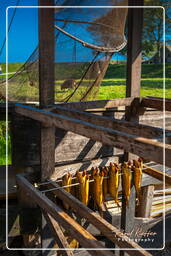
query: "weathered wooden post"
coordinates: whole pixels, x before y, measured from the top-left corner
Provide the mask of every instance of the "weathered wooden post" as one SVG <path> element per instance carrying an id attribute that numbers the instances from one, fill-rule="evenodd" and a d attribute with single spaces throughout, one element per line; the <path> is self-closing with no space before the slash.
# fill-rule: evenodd
<path id="1" fill-rule="evenodd" d="M 141 198 L 139 207 L 137 207 L 137 217 L 148 218 L 152 217 L 151 216 L 151 211 L 153 199 L 154 193 L 154 185 L 149 185 L 142 187 L 141 192 Z"/>
<path id="2" fill-rule="evenodd" d="M 55 42 L 54 31 L 54 0 L 39 0 L 39 62 L 39 98 L 40 108 L 46 108 L 54 104 L 54 46 Z M 40 161 L 41 181 L 45 181 L 46 179 L 50 178 L 54 171 L 55 163 L 55 127 L 49 127 L 45 124 L 41 124 L 40 135 Z M 47 224 L 46 219 L 42 215 L 42 248 L 52 248 L 54 244 L 51 233 Z M 43 255 L 50 255 L 53 253 L 49 251 L 43 251 Z M 48 7 L 52 6 L 52 8 Z"/>
<path id="3" fill-rule="evenodd" d="M 127 70 L 126 93 L 126 97 L 140 97 L 141 70 L 141 39 L 142 35 L 143 17 L 143 8 L 128 8 L 128 33 L 127 56 Z M 129 203 L 127 206 L 123 195 L 122 198 L 122 202 L 121 223 L 121 229 L 127 232 L 131 232 L 134 226 L 135 208 L 135 189 L 132 185 L 131 194 Z M 134 121 L 138 122 L 139 118 L 135 110 L 138 104 L 136 100 L 135 100 L 131 107 L 126 108 L 125 120 L 130 121 Z M 134 0 L 129 0 L 129 6 L 143 6 L 143 0 L 138 1 Z M 126 161 L 131 159 L 131 154 L 125 151 L 124 157 Z M 123 256 L 125 253 L 122 251 L 120 251 L 120 255 Z"/>

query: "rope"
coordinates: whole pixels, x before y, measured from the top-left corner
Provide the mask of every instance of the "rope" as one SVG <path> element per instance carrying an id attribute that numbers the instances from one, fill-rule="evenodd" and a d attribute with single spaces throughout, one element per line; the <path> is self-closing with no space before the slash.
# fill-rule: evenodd
<path id="1" fill-rule="evenodd" d="M 31 66 L 38 61 L 38 59 L 34 61 L 30 61 L 36 53 L 37 52 L 38 52 L 39 46 L 40 45 L 38 45 L 31 54 L 23 65 L 9 78 L 8 77 L 8 81 L 9 81 L 15 77 L 21 74 L 26 70 L 25 66 L 27 65 L 27 68 Z M 5 79 L 1 81 L 0 80 L 0 85 L 4 83 L 6 83 L 6 79 Z M 60 32 L 58 31 L 59 32 L 55 35 L 55 39 L 56 41 L 58 37 Z M 65 23 L 63 27 L 65 27 L 66 24 Z M 38 53 L 36 54 L 38 55 Z"/>
<path id="2" fill-rule="evenodd" d="M 95 60 L 99 54 L 99 52 L 97 52 L 90 64 L 88 66 L 84 73 L 84 74 L 78 84 L 73 92 L 63 100 L 66 102 L 68 102 L 80 86 L 84 78 L 91 67 L 94 63 Z"/>
<path id="3" fill-rule="evenodd" d="M 123 49 L 125 46 L 127 42 L 124 36 L 124 40 L 122 44 L 114 48 L 102 47 L 92 44 L 86 42 L 74 36 L 60 28 L 59 26 L 55 25 L 54 27 L 58 30 L 64 34 L 68 36 L 74 40 L 78 41 L 79 42 L 84 46 L 88 48 L 94 49 L 95 50 L 99 52 L 107 52 L 105 53 L 109 52 L 110 53 L 117 52 Z"/>

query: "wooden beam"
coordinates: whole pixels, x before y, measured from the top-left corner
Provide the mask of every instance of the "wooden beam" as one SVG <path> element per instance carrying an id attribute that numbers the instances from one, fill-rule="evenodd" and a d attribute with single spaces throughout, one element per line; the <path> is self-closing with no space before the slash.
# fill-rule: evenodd
<path id="1" fill-rule="evenodd" d="M 165 179 L 166 186 L 167 185 L 171 185 L 171 176 L 165 173 L 155 169 L 147 166 L 145 165 L 144 164 L 143 172 L 163 182 L 164 182 Z"/>
<path id="2" fill-rule="evenodd" d="M 141 44 L 143 21 L 143 8 L 129 8 L 128 11 L 128 34 L 127 55 L 127 74 L 126 93 L 126 97 L 139 97 L 140 93 L 141 72 Z M 142 6 L 143 4 L 143 0 L 139 0 L 137 3 L 137 0 L 129 0 L 129 6 L 138 6 L 136 5 Z"/>
<path id="3" fill-rule="evenodd" d="M 55 166 L 55 171 L 53 175 L 52 180 L 54 180 L 61 177 L 68 172 L 69 169 L 71 174 L 73 173 L 74 175 L 76 171 L 79 170 L 90 169 L 95 166 L 105 166 L 110 164 L 110 162 L 112 162 L 119 163 L 121 158 L 122 158 L 122 154 L 117 154 L 119 155 L 113 155 L 115 156 L 101 158 L 95 159 L 91 159 L 84 161 L 79 161 L 81 162 L 75 161 L 75 162 L 73 161 L 69 163 L 62 164 Z"/>
<path id="4" fill-rule="evenodd" d="M 97 228 L 105 236 L 111 241 L 116 244 L 121 248 L 131 248 L 136 249 L 136 256 L 145 255 L 151 255 L 147 252 L 143 250 L 140 246 L 131 240 L 119 230 L 108 222 L 97 213 L 93 211 L 85 205 L 82 203 L 76 198 L 70 194 L 60 187 L 57 183 L 53 182 L 47 186 L 50 188 L 56 187 L 56 190 L 51 191 L 63 201 L 64 201 L 81 216 L 85 218 Z M 126 252 L 130 255 L 135 255 L 135 251 L 128 251 Z"/>
<path id="5" fill-rule="evenodd" d="M 74 255 L 72 251 L 66 249 L 70 248 L 65 236 L 64 235 L 60 227 L 60 226 L 56 220 L 47 213 L 48 212 L 43 211 L 43 214 L 45 218 L 47 223 L 49 226 L 51 231 L 54 236 L 56 242 L 60 249 L 61 248 L 65 249 L 59 252 L 64 256 L 72 256 Z"/>
<path id="6" fill-rule="evenodd" d="M 75 119 L 81 120 L 92 123 L 93 124 L 103 126 L 107 128 L 110 128 L 121 131 L 138 136 L 142 137 L 151 138 L 162 137 L 163 135 L 163 129 L 159 128 L 155 128 L 151 126 L 136 123 L 123 120 L 118 120 L 103 116 L 99 116 L 94 114 L 89 113 L 78 110 L 75 110 L 69 109 L 65 107 L 58 107 L 58 106 L 51 112 L 56 113 L 62 115 L 66 115 L 72 118 L 77 118 Z M 171 131 L 166 131 L 166 133 L 171 134 Z"/>
<path id="7" fill-rule="evenodd" d="M 163 150 L 165 147 L 166 161 L 166 166 L 171 166 L 171 162 L 169 158 L 171 151 L 171 145 L 163 145 L 163 143 L 154 141 L 155 140 L 139 137 L 129 134 L 100 126 L 97 126 L 93 124 L 64 116 L 48 112 L 44 110 L 40 110 L 35 108 L 22 105 L 16 103 L 16 109 L 15 107 L 16 112 L 22 115 L 27 116 L 31 118 L 49 125 L 58 127 L 65 130 L 69 130 L 92 139 L 96 141 L 99 141 L 103 143 L 108 145 L 113 146 L 127 150 L 127 151 L 145 158 L 149 158 L 153 161 L 163 164 Z"/>
<path id="8" fill-rule="evenodd" d="M 127 56 L 127 69 L 126 92 L 126 97 L 140 97 L 141 72 L 141 43 L 143 23 L 143 8 L 128 8 L 128 33 Z M 133 228 L 134 224 L 135 212 L 135 189 L 133 185 L 132 185 L 130 197 L 131 199 L 128 205 L 127 204 L 123 194 L 122 197 L 122 201 L 121 222 L 121 229 L 125 230 L 125 232 L 131 232 Z M 126 120 L 129 121 L 139 122 L 139 117 L 138 113 L 140 108 L 140 98 L 136 98 L 136 99 L 130 106 L 126 108 L 125 117 Z M 124 153 L 124 160 L 126 161 L 136 157 L 135 155 L 140 155 L 136 153 L 133 156 L 132 152 L 126 149 Z M 135 6 L 139 5 L 139 6 L 143 5 L 143 0 L 135 1 L 137 0 L 129 0 L 128 3 L 129 6 Z M 126 255 L 120 251 L 120 256 Z"/>
<path id="9" fill-rule="evenodd" d="M 164 108 L 164 100 L 163 98 L 153 97 L 144 97 L 146 98 L 142 98 L 141 105 L 144 107 L 152 108 L 160 110 L 163 110 Z M 166 98 L 165 101 L 165 110 L 167 111 L 171 111 L 171 99 Z"/>
<path id="10" fill-rule="evenodd" d="M 54 21 L 54 8 L 38 8 L 39 26 L 39 104 L 40 108 L 51 106 L 54 104 L 54 66 L 55 44 Z M 43 124 L 41 124 L 40 135 L 40 160 L 41 180 L 43 181 L 48 178 L 50 178 L 53 173 L 55 164 L 55 127 L 47 127 Z M 42 248 L 48 248 L 49 244 L 53 244 L 54 242 L 48 235 L 49 230 L 45 229 L 46 225 L 46 221 L 43 215 L 42 218 Z M 39 0 L 39 6 L 54 6 L 54 0 Z M 51 256 L 51 251 L 43 251 L 42 254 Z"/>
<path id="11" fill-rule="evenodd" d="M 153 198 L 154 192 L 154 185 L 147 185 L 149 186 L 145 186 L 141 188 L 141 198 L 139 206 L 137 208 L 137 213 L 136 217 L 150 218 L 151 216 L 151 211 Z"/>
<path id="12" fill-rule="evenodd" d="M 39 8 L 39 93 L 40 107 L 47 107 L 47 105 L 51 105 L 54 104 L 54 51 L 55 47 L 54 26 L 54 8 Z M 39 6 L 53 6 L 55 1 L 51 0 L 39 0 Z"/>
<path id="13" fill-rule="evenodd" d="M 53 174 L 55 166 L 55 127 L 44 127 L 43 123 L 41 126 L 41 129 L 40 143 L 41 151 L 40 159 L 41 167 L 41 179 L 42 181 L 48 179 L 46 178 L 50 178 Z"/>
<path id="14" fill-rule="evenodd" d="M 101 256 L 105 256 L 107 255 L 112 256 L 114 255 L 110 251 L 104 250 L 105 248 L 100 242 L 96 240 L 94 236 L 93 236 L 81 226 L 65 212 L 50 200 L 43 194 L 39 191 L 30 183 L 29 183 L 25 177 L 21 175 L 17 175 L 17 183 L 19 187 L 23 190 L 23 193 L 28 193 L 31 199 L 35 201 L 41 208 L 49 214 L 67 230 L 70 235 L 74 238 L 80 243 L 82 247 L 86 248 L 90 248 L 95 249 L 90 251 L 89 251 L 91 255 L 96 256 L 97 256 L 97 254 Z"/>
<path id="15" fill-rule="evenodd" d="M 163 151 L 165 148 L 166 160 L 166 166 L 170 167 L 171 165 L 170 157 L 171 149 L 171 145 L 160 143 L 162 142 L 156 142 L 155 140 L 139 137 L 129 134 L 100 126 L 97 126 L 93 124 L 64 116 L 48 112 L 44 110 L 40 110 L 35 108 L 17 104 L 16 105 L 15 111 L 20 114 L 25 116 L 29 116 L 31 118 L 49 125 L 55 126 L 65 130 L 69 130 L 75 133 L 85 136 L 94 140 L 99 141 L 106 145 L 115 146 L 118 148 L 124 149 L 127 151 L 140 156 L 148 159 L 150 156 L 150 160 L 154 161 L 154 162 L 163 164 Z"/>
<path id="16" fill-rule="evenodd" d="M 132 183 L 131 188 L 130 196 L 128 204 L 126 202 L 125 197 L 122 189 L 122 200 L 121 217 L 121 230 L 123 230 L 127 233 L 131 232 L 133 229 L 135 221 L 135 199 L 136 197 L 135 188 Z M 125 253 L 121 252 L 119 253 L 125 255 L 123 254 Z M 123 185 L 122 186 L 123 188 Z"/>
<path id="17" fill-rule="evenodd" d="M 86 110 L 92 109 L 96 110 L 100 108 L 104 110 L 105 108 L 108 109 L 121 106 L 130 106 L 134 99 L 135 99 L 140 97 L 127 97 L 129 98 L 124 98 L 109 100 L 88 101 L 82 102 L 72 102 L 66 103 L 54 104 L 54 106 L 59 106 L 64 107 L 69 109 Z M 157 97 L 142 97 L 144 98 L 140 98 L 141 104 L 142 107 L 146 107 L 153 108 L 159 110 L 163 110 L 163 98 Z M 166 107 L 165 105 L 166 111 L 171 111 L 171 99 L 167 98 L 165 99 Z M 0 114 L 6 115 L 5 114 L 6 110 L 5 103 L 1 103 L 0 106 Z M 15 103 L 10 102 L 8 107 L 9 109 L 9 115 L 13 111 Z M 37 105 L 32 103 L 28 103 L 28 105 Z"/>
<path id="18" fill-rule="evenodd" d="M 39 8 L 39 94 L 40 106 L 41 108 L 50 106 L 54 104 L 54 53 L 55 47 L 54 48 L 55 39 L 53 22 L 54 24 L 54 8 Z M 42 124 L 40 137 L 41 159 L 41 176 L 42 180 L 46 179 L 46 178 L 50 177 L 53 172 L 54 168 L 55 158 L 55 131 L 54 127 L 47 127 Z M 54 1 L 52 0 L 39 0 L 39 6 L 54 6 Z"/>
<path id="19" fill-rule="evenodd" d="M 105 100 L 89 101 L 77 102 L 61 103 L 56 105 L 61 106 L 65 106 L 67 108 L 72 109 L 83 110 L 90 109 L 107 108 L 111 108 L 121 106 L 129 106 L 132 102 L 134 99 L 134 97 L 130 97 L 128 98 L 122 98 L 109 100 Z"/>

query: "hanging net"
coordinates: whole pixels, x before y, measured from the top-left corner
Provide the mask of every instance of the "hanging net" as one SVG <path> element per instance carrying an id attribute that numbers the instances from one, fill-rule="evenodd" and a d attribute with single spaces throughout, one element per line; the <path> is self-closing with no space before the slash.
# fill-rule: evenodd
<path id="1" fill-rule="evenodd" d="M 61 0 L 56 2 L 54 22 L 55 34 L 55 61 L 54 65 L 55 71 L 55 102 L 81 101 L 98 99 L 97 98 L 99 87 L 114 53 L 120 51 L 126 44 L 126 40 L 124 34 L 127 12 L 127 8 L 123 8 L 127 5 L 127 0 L 108 0 L 104 1 L 105 7 L 100 8 L 96 7 L 85 8 L 77 8 L 83 6 L 92 5 L 91 1 L 77 0 Z M 8 80 L 8 98 L 10 101 L 25 102 L 39 101 L 39 79 L 38 81 L 39 73 L 39 60 L 38 47 L 32 54 L 25 64 Z M 0 85 L 0 94 L 1 98 L 5 96 L 5 80 Z M 65 6 L 75 6 L 75 8 L 66 8 Z M 93 1 L 93 5 L 98 4 L 98 2 Z M 115 6 L 116 8 L 108 7 L 110 6 Z M 59 6 L 63 6 L 62 8 L 57 7 Z M 117 6 L 123 6 L 122 8 Z"/>

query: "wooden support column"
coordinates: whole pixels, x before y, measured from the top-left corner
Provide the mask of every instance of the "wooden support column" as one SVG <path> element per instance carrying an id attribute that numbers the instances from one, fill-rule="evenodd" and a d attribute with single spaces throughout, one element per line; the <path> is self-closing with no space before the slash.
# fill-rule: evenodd
<path id="1" fill-rule="evenodd" d="M 39 98 L 40 108 L 47 108 L 54 105 L 54 47 L 55 43 L 54 32 L 54 8 L 45 8 L 41 7 L 43 8 L 39 8 Z M 54 171 L 55 163 L 55 127 L 50 127 L 42 123 L 40 131 L 40 160 L 41 180 L 43 181 L 51 177 Z M 42 214 L 42 248 L 52 248 L 54 244 L 54 239 L 53 239 L 49 228 L 47 224 L 46 220 Z M 39 6 L 54 6 L 54 0 L 39 0 Z M 43 251 L 42 255 L 50 255 L 53 253 L 49 251 Z"/>
<path id="2" fill-rule="evenodd" d="M 126 97 L 140 97 L 141 70 L 141 47 L 143 19 L 143 8 L 128 8 L 128 33 L 127 56 L 127 70 L 126 93 Z M 131 189 L 131 194 L 129 203 L 127 206 L 123 195 L 122 198 L 122 202 L 121 223 L 121 229 L 127 232 L 131 232 L 133 228 L 134 224 L 135 210 L 135 189 L 133 185 Z M 125 119 L 128 121 L 133 121 L 138 122 L 139 118 L 136 112 L 137 100 L 135 100 L 130 107 L 126 108 Z M 129 6 L 143 6 L 143 0 L 128 0 Z M 133 157 L 129 152 L 125 152 L 124 157 L 126 161 Z M 121 256 L 126 255 L 123 251 L 119 251 Z"/>
<path id="3" fill-rule="evenodd" d="M 142 196 L 141 197 L 140 204 L 137 208 L 137 217 L 150 218 L 151 216 L 151 211 L 153 198 L 154 192 L 154 185 L 150 185 L 142 187 L 141 192 Z"/>
<path id="4" fill-rule="evenodd" d="M 40 107 L 46 107 L 54 104 L 54 46 L 55 42 L 54 37 L 54 8 L 39 8 L 39 95 Z M 53 6 L 54 4 L 54 0 L 39 0 L 39 6 Z"/>
<path id="5" fill-rule="evenodd" d="M 141 65 L 142 58 L 141 60 L 141 46 L 143 19 L 143 9 L 141 8 L 129 8 L 128 13 L 128 43 L 127 48 L 128 46 L 127 53 L 127 70 L 126 97 L 139 97 L 140 93 Z M 143 0 L 129 0 L 129 6 L 143 6 Z"/>
<path id="6" fill-rule="evenodd" d="M 53 22 L 54 16 L 54 8 L 39 8 L 39 82 L 40 108 L 46 108 L 54 104 L 54 30 L 53 26 L 54 20 Z M 54 158 L 55 136 L 55 131 L 54 127 L 47 127 L 46 128 L 44 124 L 41 128 L 41 175 L 42 181 L 50 177 L 54 170 Z M 39 0 L 39 6 L 53 6 L 54 2 L 53 0 Z"/>
<path id="7" fill-rule="evenodd" d="M 17 174 L 20 173 L 29 173 L 31 177 L 36 174 L 38 175 L 39 169 L 35 166 L 38 166 L 40 162 L 39 155 L 39 140 L 38 136 L 40 128 L 40 123 L 36 121 L 26 117 L 19 115 L 12 111 L 11 116 L 11 132 L 12 154 L 12 163 L 13 173 Z M 22 191 L 18 188 L 17 193 L 19 205 L 19 225 L 20 233 L 23 237 L 24 243 L 23 247 L 26 247 L 27 241 L 26 237 L 35 233 L 37 229 L 38 225 L 38 216 L 40 216 L 39 210 L 33 201 Z M 11 223 L 9 219 L 7 223 Z"/>

